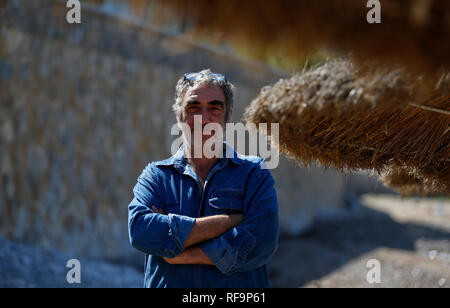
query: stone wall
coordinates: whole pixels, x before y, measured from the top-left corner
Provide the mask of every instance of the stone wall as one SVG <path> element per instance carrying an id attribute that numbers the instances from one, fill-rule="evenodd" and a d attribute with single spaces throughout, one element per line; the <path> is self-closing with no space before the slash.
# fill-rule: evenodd
<path id="1" fill-rule="evenodd" d="M 184 72 L 195 71 L 206 68 L 225 73 L 238 88 L 234 120 L 239 120 L 245 107 L 263 86 L 277 81 L 281 75 L 263 66 L 237 59 L 222 52 L 203 47 L 184 39 L 162 34 L 128 20 L 93 11 L 83 10 L 82 25 L 68 25 L 65 19 L 66 9 L 62 2 L 39 0 L 5 0 L 0 5 L 0 233 L 8 238 L 35 244 L 45 248 L 55 247 L 69 252 L 97 256 L 123 257 L 135 253 L 128 243 L 127 222 L 127 206 L 132 198 L 132 189 L 139 174 L 148 162 L 170 157 L 170 128 L 175 122 L 171 109 L 175 83 Z M 345 187 L 343 177 L 337 173 L 316 168 L 304 170 L 294 167 L 293 163 L 283 160 L 279 168 L 273 171 L 277 184 L 283 230 L 296 234 L 311 224 L 317 208 L 338 208 L 342 206 Z"/>

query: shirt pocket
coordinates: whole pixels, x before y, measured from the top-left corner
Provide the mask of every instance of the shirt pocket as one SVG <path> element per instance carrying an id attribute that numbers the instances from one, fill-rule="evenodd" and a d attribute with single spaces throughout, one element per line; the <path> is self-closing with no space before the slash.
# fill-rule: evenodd
<path id="1" fill-rule="evenodd" d="M 226 214 L 243 213 L 243 200 L 242 202 L 243 194 L 243 190 L 239 189 L 220 189 L 215 191 L 211 194 L 211 198 L 209 200 L 209 205 L 214 214 Z"/>

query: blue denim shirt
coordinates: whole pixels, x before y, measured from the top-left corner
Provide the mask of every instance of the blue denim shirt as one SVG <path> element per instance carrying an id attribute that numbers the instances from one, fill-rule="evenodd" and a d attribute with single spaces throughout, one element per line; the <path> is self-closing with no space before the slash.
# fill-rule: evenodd
<path id="1" fill-rule="evenodd" d="M 277 247 L 279 229 L 278 222 L 278 206 L 274 182 L 269 170 L 261 168 L 265 161 L 259 157 L 241 156 L 232 150 L 233 158 L 221 158 L 210 172 L 202 189 L 197 176 L 184 157 L 183 146 L 174 156 L 166 160 L 150 163 L 138 178 L 137 183 L 133 190 L 134 196 L 128 208 L 129 235 L 132 246 L 145 253 L 145 270 L 144 287 L 189 287 L 193 288 L 210 287 L 270 287 L 267 264 Z M 184 251 L 184 244 L 197 217 L 231 213 L 242 213 L 245 219 L 241 224 L 218 237 L 202 243 L 198 244 L 215 265 L 177 265 L 169 264 L 161 257 L 174 257 Z M 154 213 L 151 209 L 153 205 L 157 208 L 163 210 L 165 214 Z"/>

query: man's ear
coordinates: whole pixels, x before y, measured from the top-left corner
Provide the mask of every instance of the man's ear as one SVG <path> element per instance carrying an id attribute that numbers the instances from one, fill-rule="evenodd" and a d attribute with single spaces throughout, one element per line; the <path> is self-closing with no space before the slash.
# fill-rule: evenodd
<path id="1" fill-rule="evenodd" d="M 183 107 L 180 111 L 179 116 L 177 119 L 178 122 L 184 122 L 185 117 L 184 114 L 184 109 Z"/>

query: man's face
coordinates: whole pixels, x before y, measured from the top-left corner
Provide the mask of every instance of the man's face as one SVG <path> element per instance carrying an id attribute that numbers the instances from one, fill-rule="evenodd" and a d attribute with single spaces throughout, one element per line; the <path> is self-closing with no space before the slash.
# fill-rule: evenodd
<path id="1" fill-rule="evenodd" d="M 223 128 L 225 127 L 226 109 L 225 97 L 221 88 L 215 85 L 205 84 L 199 84 L 187 90 L 182 103 L 182 109 L 181 122 L 186 123 L 190 128 L 192 137 L 195 132 L 194 128 L 201 129 L 203 130 L 204 126 L 210 123 L 216 123 Z M 202 134 L 202 144 L 213 135 Z M 195 121 L 194 122 L 195 116 L 201 116 L 201 122 L 199 122 L 194 125 Z"/>

